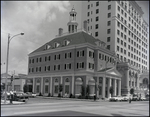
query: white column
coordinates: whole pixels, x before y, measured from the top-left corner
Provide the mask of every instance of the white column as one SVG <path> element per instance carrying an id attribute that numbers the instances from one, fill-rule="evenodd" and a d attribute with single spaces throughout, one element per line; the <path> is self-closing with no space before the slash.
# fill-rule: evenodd
<path id="1" fill-rule="evenodd" d="M 33 78 L 32 90 L 33 93 L 35 93 L 35 78 Z"/>
<path id="2" fill-rule="evenodd" d="M 43 77 L 41 77 L 41 92 L 43 95 Z"/>
<path id="3" fill-rule="evenodd" d="M 118 95 L 121 96 L 121 80 L 118 80 Z"/>
<path id="4" fill-rule="evenodd" d="M 116 96 L 116 79 L 113 79 L 113 87 L 114 93 L 113 91 L 113 96 Z"/>
<path id="5" fill-rule="evenodd" d="M 74 80 L 74 76 L 72 76 L 72 92 L 71 90 L 72 94 L 73 96 L 74 94 L 74 87 L 75 81 Z"/>
<path id="6" fill-rule="evenodd" d="M 52 76 L 50 79 L 50 93 L 52 96 Z"/>
<path id="7" fill-rule="evenodd" d="M 111 78 L 109 78 L 108 83 L 108 84 L 107 88 L 108 86 L 107 91 L 108 98 L 112 97 L 111 96 L 110 92 L 111 82 Z"/>
<path id="8" fill-rule="evenodd" d="M 102 97 L 105 98 L 105 86 L 106 80 L 105 79 L 107 78 L 103 77 L 103 82 L 102 93 Z"/>

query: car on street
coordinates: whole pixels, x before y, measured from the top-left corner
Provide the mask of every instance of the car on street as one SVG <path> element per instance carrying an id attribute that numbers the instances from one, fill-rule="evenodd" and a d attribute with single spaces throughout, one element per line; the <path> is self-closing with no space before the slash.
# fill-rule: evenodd
<path id="1" fill-rule="evenodd" d="M 28 95 L 22 92 L 15 92 L 14 95 L 13 101 L 21 101 L 25 102 L 28 101 L 29 97 Z"/>
<path id="2" fill-rule="evenodd" d="M 26 94 L 30 97 L 31 97 L 35 98 L 36 96 L 36 94 L 31 92 L 26 92 Z"/>
<path id="3" fill-rule="evenodd" d="M 127 95 L 122 95 L 123 99 L 122 101 L 128 101 L 129 100 L 129 96 Z"/>
<path id="4" fill-rule="evenodd" d="M 123 99 L 123 97 L 121 96 L 113 96 L 108 100 L 111 101 L 122 101 Z"/>
<path id="5" fill-rule="evenodd" d="M 140 101 L 141 100 L 142 101 L 146 101 L 146 98 L 145 97 L 141 97 Z"/>

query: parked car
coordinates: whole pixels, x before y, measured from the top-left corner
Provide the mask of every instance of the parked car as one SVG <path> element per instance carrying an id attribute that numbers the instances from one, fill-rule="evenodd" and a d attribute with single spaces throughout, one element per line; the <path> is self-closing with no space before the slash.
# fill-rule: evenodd
<path id="1" fill-rule="evenodd" d="M 129 100 L 129 96 L 127 95 L 122 95 L 123 99 L 123 101 L 128 101 Z"/>
<path id="2" fill-rule="evenodd" d="M 36 97 L 36 94 L 31 92 L 26 92 L 26 94 L 30 97 L 34 97 L 32 98 Z"/>
<path id="3" fill-rule="evenodd" d="M 13 101 L 21 101 L 25 102 L 28 101 L 29 97 L 28 95 L 22 92 L 15 92 L 14 95 Z"/>
<path id="4" fill-rule="evenodd" d="M 146 98 L 145 97 L 141 97 L 141 101 L 146 101 Z"/>
<path id="5" fill-rule="evenodd" d="M 111 101 L 122 101 L 123 99 L 123 97 L 121 96 L 113 96 L 108 100 Z"/>
<path id="6" fill-rule="evenodd" d="M 137 97 L 139 96 L 134 94 L 132 98 L 132 101 L 139 101 L 140 99 L 140 97 Z"/>

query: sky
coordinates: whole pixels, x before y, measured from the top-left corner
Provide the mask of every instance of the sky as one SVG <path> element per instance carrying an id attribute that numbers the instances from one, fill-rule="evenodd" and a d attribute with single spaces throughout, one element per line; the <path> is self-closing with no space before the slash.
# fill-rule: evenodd
<path id="1" fill-rule="evenodd" d="M 6 57 L 7 49 L 8 33 L 9 33 L 11 37 L 15 35 L 23 32 L 25 34 L 23 35 L 19 35 L 15 37 L 10 41 L 9 56 L 9 60 L 8 73 L 11 74 L 15 73 L 16 74 L 27 74 L 28 68 L 28 54 L 46 43 L 51 40 L 55 38 L 58 33 L 58 28 L 64 28 L 63 33 L 67 32 L 67 24 L 69 21 L 69 13 L 71 10 L 73 6 L 77 12 L 77 16 L 78 28 L 79 30 L 82 26 L 81 25 L 81 1 L 1 1 L 1 73 L 7 72 L 6 71 Z M 144 13 L 144 18 L 148 23 L 149 25 L 149 1 L 138 1 L 137 3 L 141 6 L 145 14 Z"/>

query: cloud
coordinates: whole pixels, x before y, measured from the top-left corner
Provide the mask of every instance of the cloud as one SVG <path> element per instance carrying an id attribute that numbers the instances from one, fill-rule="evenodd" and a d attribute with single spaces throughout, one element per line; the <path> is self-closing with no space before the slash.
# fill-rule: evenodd
<path id="1" fill-rule="evenodd" d="M 15 1 L 2 1 L 1 4 L 1 31 L 2 29 L 1 36 L 1 61 L 6 63 L 6 54 L 8 33 L 11 33 L 11 37 L 16 34 L 23 32 L 26 34 L 23 36 L 19 35 L 19 36 L 14 37 L 10 44 L 10 48 L 9 69 L 12 70 L 17 69 L 19 74 L 23 71 L 27 73 L 28 58 L 28 54 L 36 49 L 46 42 L 54 37 L 54 34 L 56 34 L 55 30 L 56 26 L 59 26 L 57 22 L 60 22 L 59 17 L 64 14 L 67 13 L 70 2 L 66 1 Z M 3 66 L 2 68 L 4 72 L 5 71 Z"/>

